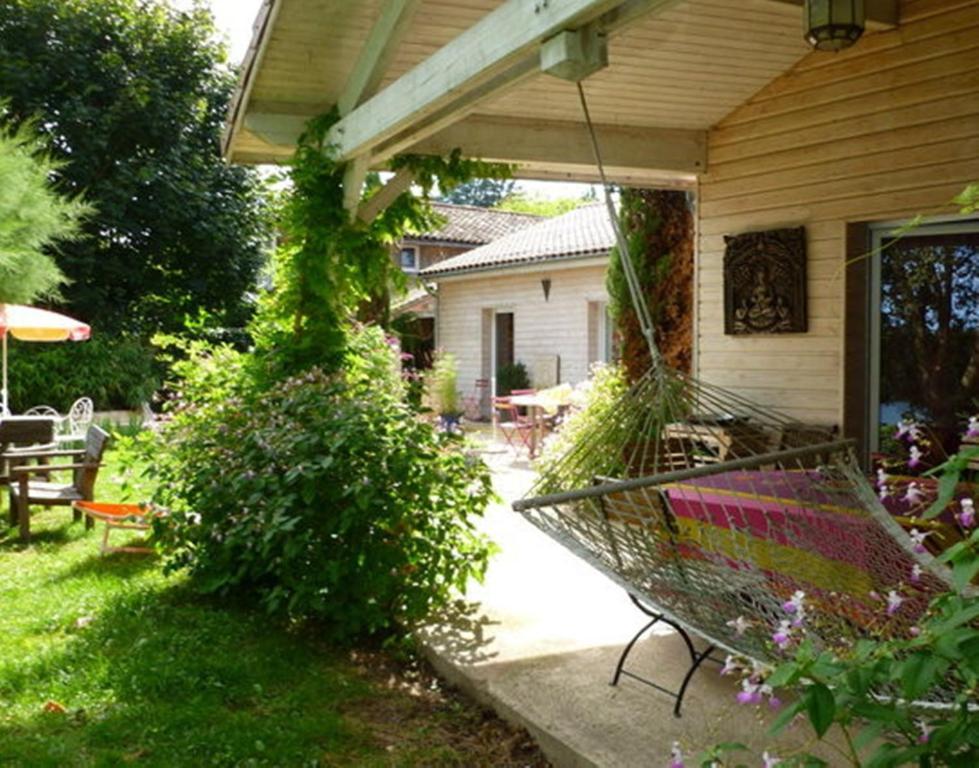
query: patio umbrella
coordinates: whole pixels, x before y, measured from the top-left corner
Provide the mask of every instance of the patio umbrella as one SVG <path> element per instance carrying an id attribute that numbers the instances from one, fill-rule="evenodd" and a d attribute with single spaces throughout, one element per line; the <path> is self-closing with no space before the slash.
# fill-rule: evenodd
<path id="1" fill-rule="evenodd" d="M 8 335 L 23 341 L 48 342 L 67 341 L 81 341 L 90 338 L 91 326 L 61 314 L 37 308 L 20 305 L 0 304 L 0 337 L 2 337 L 2 392 L 0 392 L 0 413 L 8 413 L 8 384 L 7 351 Z"/>

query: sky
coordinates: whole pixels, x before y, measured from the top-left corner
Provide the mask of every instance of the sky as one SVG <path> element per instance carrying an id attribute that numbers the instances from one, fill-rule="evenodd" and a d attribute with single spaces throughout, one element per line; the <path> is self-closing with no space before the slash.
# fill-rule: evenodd
<path id="1" fill-rule="evenodd" d="M 216 24 L 229 44 L 230 57 L 233 62 L 240 63 L 244 57 L 251 40 L 253 23 L 263 0 L 207 0 L 215 16 Z M 530 195 L 550 198 L 563 197 L 579 197 L 589 189 L 589 185 L 555 182 L 520 181 L 517 185 L 518 190 Z M 190 7 L 194 0 L 171 0 L 172 4 L 178 7 Z"/>

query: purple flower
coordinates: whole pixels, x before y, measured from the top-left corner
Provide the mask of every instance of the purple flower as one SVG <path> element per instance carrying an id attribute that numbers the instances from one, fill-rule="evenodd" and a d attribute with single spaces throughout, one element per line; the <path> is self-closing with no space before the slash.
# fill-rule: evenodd
<path id="1" fill-rule="evenodd" d="M 920 732 L 918 739 L 918 744 L 924 744 L 928 743 L 931 734 L 934 730 L 934 726 L 928 724 L 922 720 L 918 720 L 916 723 Z"/>
<path id="2" fill-rule="evenodd" d="M 913 527 L 909 533 L 913 546 L 913 550 L 917 553 L 922 554 L 927 551 L 924 545 L 924 541 L 930 534 L 930 532 L 922 532 Z"/>
<path id="3" fill-rule="evenodd" d="M 758 704 L 762 703 L 761 685 L 757 683 L 753 683 L 748 679 L 742 680 L 742 690 L 735 696 L 739 704 Z"/>
<path id="4" fill-rule="evenodd" d="M 909 422 L 902 419 L 897 422 L 894 438 L 899 440 L 909 435 L 913 422 Z"/>
<path id="5" fill-rule="evenodd" d="M 791 640 L 791 628 L 789 620 L 784 620 L 780 622 L 779 626 L 773 634 L 772 637 L 773 642 L 780 648 L 784 650 Z"/>
<path id="6" fill-rule="evenodd" d="M 890 590 L 886 599 L 887 603 L 887 607 L 886 611 L 888 616 L 892 616 L 899 610 L 905 599 L 894 590 Z"/>
<path id="7" fill-rule="evenodd" d="M 789 601 L 785 602 L 782 607 L 784 611 L 790 614 L 800 613 L 804 611 L 804 607 L 805 593 L 800 590 L 796 590 L 793 594 Z"/>
<path id="8" fill-rule="evenodd" d="M 919 466 L 924 455 L 918 447 L 917 445 L 911 445 L 909 452 L 909 457 L 908 466 L 913 469 Z"/>
<path id="9" fill-rule="evenodd" d="M 726 676 L 732 674 L 740 670 L 740 666 L 733 656 L 727 655 L 723 666 L 720 671 L 721 676 Z"/>
<path id="10" fill-rule="evenodd" d="M 886 485 L 881 485 L 878 493 L 880 501 L 883 502 L 891 496 L 891 491 L 890 486 Z"/>
<path id="11" fill-rule="evenodd" d="M 965 438 L 974 438 L 979 437 L 979 416 L 974 415 L 969 417 L 967 430 L 965 434 Z"/>
<path id="12" fill-rule="evenodd" d="M 912 568 L 910 579 L 912 583 L 919 583 L 921 578 L 922 570 L 920 565 L 915 563 Z"/>
<path id="13" fill-rule="evenodd" d="M 880 488 L 884 487 L 890 482 L 890 477 L 883 468 L 877 468 L 877 487 Z"/>
<path id="14" fill-rule="evenodd" d="M 913 506 L 920 504 L 924 500 L 925 496 L 921 490 L 917 482 L 913 481 L 908 484 L 903 500 Z"/>
<path id="15" fill-rule="evenodd" d="M 670 768 L 685 768 L 681 749 L 678 742 L 674 741 L 671 748 L 671 757 Z"/>
<path id="16" fill-rule="evenodd" d="M 972 528 L 975 524 L 975 510 L 972 498 L 964 498 L 959 501 L 960 510 L 955 516 L 960 525 L 964 528 Z"/>

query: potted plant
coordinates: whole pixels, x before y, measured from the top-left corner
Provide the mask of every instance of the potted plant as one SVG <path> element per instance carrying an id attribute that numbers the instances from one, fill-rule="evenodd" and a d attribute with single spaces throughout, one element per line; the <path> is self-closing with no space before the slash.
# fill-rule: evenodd
<path id="1" fill-rule="evenodd" d="M 427 391 L 429 407 L 438 415 L 441 428 L 449 433 L 458 431 L 462 412 L 457 384 L 458 376 L 457 363 L 454 355 L 440 350 L 435 357 L 432 368 L 427 377 Z"/>

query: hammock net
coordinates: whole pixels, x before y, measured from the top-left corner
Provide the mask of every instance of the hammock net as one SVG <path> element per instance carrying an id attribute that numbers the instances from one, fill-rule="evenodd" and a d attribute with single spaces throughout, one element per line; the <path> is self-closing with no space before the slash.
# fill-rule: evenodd
<path id="1" fill-rule="evenodd" d="M 826 428 L 804 424 L 734 393 L 669 368 L 661 360 L 655 345 L 653 324 L 630 258 L 621 259 L 633 306 L 651 352 L 653 366 L 639 381 L 599 407 L 557 459 L 549 456 L 529 494 L 513 506 L 535 525 L 586 560 L 651 608 L 717 647 L 767 664 L 778 660 L 781 647 L 803 631 L 819 647 L 834 648 L 867 636 L 907 635 L 933 596 L 948 589 L 946 568 L 936 563 L 923 544 L 952 534 L 954 526 L 912 518 L 925 507 L 900 501 L 888 511 L 858 463 L 853 444 Z M 621 255 L 630 252 L 618 224 L 608 184 L 604 183 L 606 200 Z M 606 182 L 593 129 L 592 140 L 600 176 Z M 584 93 L 578 85 L 586 124 L 591 125 Z M 947 698 L 935 690 L 929 698 Z"/>

